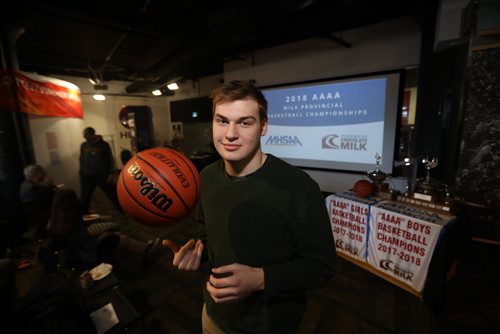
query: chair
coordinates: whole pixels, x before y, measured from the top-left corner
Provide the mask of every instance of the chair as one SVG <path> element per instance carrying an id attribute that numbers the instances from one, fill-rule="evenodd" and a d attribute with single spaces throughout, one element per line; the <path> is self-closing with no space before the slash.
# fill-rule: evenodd
<path id="1" fill-rule="evenodd" d="M 106 290 L 87 299 L 85 299 L 91 314 L 108 304 L 112 305 L 119 322 L 104 333 L 108 334 L 125 332 L 135 323 L 141 319 L 141 315 L 128 299 L 121 291 L 119 286 L 116 285 L 111 288 Z"/>

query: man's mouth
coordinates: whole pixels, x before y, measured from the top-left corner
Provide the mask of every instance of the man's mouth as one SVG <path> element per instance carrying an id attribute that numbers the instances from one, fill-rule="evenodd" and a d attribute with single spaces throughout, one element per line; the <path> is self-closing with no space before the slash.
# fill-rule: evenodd
<path id="1" fill-rule="evenodd" d="M 231 144 L 223 144 L 225 150 L 229 151 L 233 151 L 237 150 L 240 146 L 239 145 Z"/>

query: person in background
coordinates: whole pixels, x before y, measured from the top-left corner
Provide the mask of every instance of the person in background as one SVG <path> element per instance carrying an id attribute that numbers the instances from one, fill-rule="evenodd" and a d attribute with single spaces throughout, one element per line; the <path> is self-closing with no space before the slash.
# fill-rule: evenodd
<path id="1" fill-rule="evenodd" d="M 42 166 L 35 164 L 30 164 L 24 168 L 24 174 L 25 178 L 20 187 L 19 195 L 22 205 L 24 215 L 27 221 L 28 234 L 31 235 L 34 231 L 34 236 L 38 239 L 42 239 L 46 236 L 47 230 L 47 226 L 50 215 L 53 197 L 57 189 L 52 180 L 46 173 Z"/>
<path id="2" fill-rule="evenodd" d="M 202 323 L 204 333 L 292 333 L 297 331 L 306 307 L 306 291 L 321 287 L 331 279 L 336 269 L 336 252 L 329 217 L 323 196 L 318 185 L 308 174 L 276 157 L 261 150 L 260 140 L 268 131 L 267 102 L 262 93 L 252 84 L 242 81 L 231 81 L 212 93 L 213 107 L 213 119 L 212 128 L 214 144 L 222 159 L 204 168 L 201 173 L 201 195 L 196 212 L 196 219 L 200 228 L 198 235 L 180 247 L 169 240 L 163 240 L 163 245 L 174 251 L 173 265 L 181 270 L 196 270 L 207 256 L 211 271 L 204 292 Z"/>
<path id="3" fill-rule="evenodd" d="M 109 255 L 112 250 L 121 245 L 132 252 L 142 256 L 146 256 L 151 248 L 159 243 L 159 239 L 155 240 L 150 240 L 146 243 L 134 239 L 122 233 L 112 230 L 103 230 L 98 234 L 91 234 L 84 221 L 80 210 L 79 201 L 76 192 L 71 189 L 61 189 L 56 195 L 53 202 L 52 213 L 48 227 L 50 243 L 57 246 L 55 248 L 64 248 L 76 257 L 74 260 L 87 266 L 92 266 L 103 260 L 103 258 Z"/>
<path id="4" fill-rule="evenodd" d="M 86 140 L 81 144 L 79 160 L 80 166 L 79 172 L 81 191 L 81 209 L 84 214 L 90 214 L 90 209 L 91 199 L 94 191 L 97 186 L 102 190 L 116 208 L 121 212 L 123 212 L 118 200 L 114 178 L 114 161 L 110 145 L 104 141 L 101 135 L 96 135 L 94 128 L 88 127 L 83 130 L 83 136 Z"/>
<path id="5" fill-rule="evenodd" d="M 127 165 L 126 164 L 133 156 L 131 151 L 127 149 L 122 149 L 122 151 L 120 153 L 120 158 L 123 166 Z"/>

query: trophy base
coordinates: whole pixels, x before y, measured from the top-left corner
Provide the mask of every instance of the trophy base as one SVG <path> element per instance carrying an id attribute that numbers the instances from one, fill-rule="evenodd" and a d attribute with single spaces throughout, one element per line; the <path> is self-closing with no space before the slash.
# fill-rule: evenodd
<path id="1" fill-rule="evenodd" d="M 437 202 L 441 201 L 442 194 L 440 190 L 441 187 L 438 181 L 432 179 L 428 180 L 426 179 L 422 180 L 417 180 L 416 188 L 412 196 L 415 199 L 423 201 L 433 202 Z"/>
<path id="2" fill-rule="evenodd" d="M 413 198 L 419 200 L 431 202 L 435 202 L 436 200 L 435 196 L 431 195 L 432 194 L 427 194 L 418 192 L 414 192 L 416 193 L 413 193 Z"/>
<path id="3" fill-rule="evenodd" d="M 374 184 L 376 191 L 377 192 L 388 192 L 389 190 L 389 184 L 386 182 L 379 182 L 381 183 L 376 182 L 372 184 Z"/>
<path id="4" fill-rule="evenodd" d="M 399 192 L 397 191 L 392 190 L 388 191 L 378 191 L 375 196 L 375 197 L 380 199 L 382 200 L 386 200 L 395 201 L 397 198 L 399 194 Z"/>
<path id="5" fill-rule="evenodd" d="M 449 203 L 444 203 L 436 201 L 436 202 L 425 200 L 418 199 L 414 197 L 409 197 L 398 195 L 396 200 L 400 202 L 406 203 L 412 205 L 422 208 L 436 211 L 440 213 L 447 214 L 451 214 L 455 213 L 456 209 L 453 202 Z"/>

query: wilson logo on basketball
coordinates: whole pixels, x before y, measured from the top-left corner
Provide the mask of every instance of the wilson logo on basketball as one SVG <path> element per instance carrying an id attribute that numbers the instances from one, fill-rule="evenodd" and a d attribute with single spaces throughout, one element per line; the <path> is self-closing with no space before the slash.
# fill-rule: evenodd
<path id="1" fill-rule="evenodd" d="M 195 208 L 200 194 L 200 179 L 198 171 L 189 158 L 175 150 L 163 147 L 156 147 L 139 152 L 124 165 L 118 179 L 117 188 L 117 193 L 120 204 L 126 214 L 139 223 L 154 227 L 161 227 L 167 224 L 172 224 L 180 222 Z"/>
<path id="2" fill-rule="evenodd" d="M 156 187 L 154 183 L 150 182 L 148 178 L 143 175 L 145 174 L 141 171 L 140 167 L 133 163 L 127 170 L 130 175 L 137 181 L 139 182 L 140 188 L 139 192 L 141 196 L 147 197 L 156 208 L 165 213 L 172 204 L 173 204 L 173 200 L 166 195 L 162 193 L 160 193 L 160 189 Z"/>
<path id="3" fill-rule="evenodd" d="M 171 159 L 158 152 L 152 152 L 151 155 L 156 158 L 157 158 L 171 168 L 174 173 L 174 174 L 179 180 L 184 188 L 188 188 L 190 186 L 189 182 L 176 163 Z"/>

